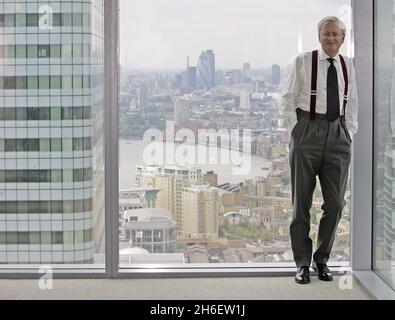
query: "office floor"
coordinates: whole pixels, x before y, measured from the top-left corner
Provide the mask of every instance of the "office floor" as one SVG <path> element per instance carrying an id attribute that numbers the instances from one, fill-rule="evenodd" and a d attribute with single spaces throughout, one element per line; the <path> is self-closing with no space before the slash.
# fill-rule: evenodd
<path id="1" fill-rule="evenodd" d="M 256 300 L 277 299 L 281 300 L 306 299 L 311 300 L 315 299 L 322 300 L 332 299 L 367 300 L 375 299 L 359 284 L 355 277 L 347 278 L 336 276 L 333 282 L 323 282 L 312 276 L 310 285 L 300 285 L 295 283 L 293 277 L 252 277 L 230 278 L 188 278 L 166 279 L 116 279 L 53 280 L 51 290 L 41 290 L 39 280 L 0 280 L 0 300 L 19 300 L 68 299 L 83 300 L 89 299 L 98 300 L 106 299 L 133 300 L 202 300 Z"/>

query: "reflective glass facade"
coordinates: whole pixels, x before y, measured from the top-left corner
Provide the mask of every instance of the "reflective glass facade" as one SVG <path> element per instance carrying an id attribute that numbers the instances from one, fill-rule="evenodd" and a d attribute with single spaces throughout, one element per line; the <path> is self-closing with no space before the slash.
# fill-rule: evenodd
<path id="1" fill-rule="evenodd" d="M 8 1 L 0 1 L 0 264 L 83 264 L 104 263 L 104 200 L 103 107 L 103 1 L 94 0 L 84 1 L 36 1 L 28 0 Z"/>

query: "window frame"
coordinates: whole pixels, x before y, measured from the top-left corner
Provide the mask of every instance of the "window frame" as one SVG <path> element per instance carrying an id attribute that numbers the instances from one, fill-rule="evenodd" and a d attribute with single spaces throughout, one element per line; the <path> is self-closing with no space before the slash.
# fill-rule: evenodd
<path id="1" fill-rule="evenodd" d="M 167 265 L 159 265 L 155 268 L 139 265 L 131 269 L 119 269 L 118 216 L 113 212 L 118 212 L 119 189 L 118 172 L 118 142 L 118 123 L 118 78 L 119 45 L 118 41 L 119 27 L 118 18 L 119 0 L 104 1 L 104 34 L 105 42 L 104 57 L 105 81 L 105 133 L 105 192 L 106 196 L 105 207 L 105 268 L 98 266 L 63 266 L 55 269 L 53 274 L 54 278 L 64 279 L 81 278 L 120 278 L 147 277 L 151 278 L 185 276 L 191 277 L 244 276 L 294 276 L 295 268 L 293 263 L 269 267 L 227 266 L 187 265 L 177 268 Z M 358 220 L 352 215 L 352 234 L 350 246 L 351 254 L 350 263 L 355 270 L 371 270 L 371 251 L 372 239 L 371 235 L 372 219 L 372 160 L 372 127 L 372 75 L 373 55 L 371 51 L 373 40 L 370 28 L 374 11 L 366 8 L 373 7 L 373 0 L 353 0 L 352 5 L 355 18 L 355 51 L 368 51 L 371 55 L 355 58 L 357 72 L 357 80 L 360 97 L 360 113 L 359 117 L 360 129 L 354 140 L 354 156 L 356 160 L 351 167 L 353 193 L 352 202 L 352 212 L 358 212 Z M 16 269 L 11 265 L 4 269 L 0 269 L 0 278 L 40 278 L 39 266 L 20 266 Z M 335 272 L 344 272 L 345 268 L 339 267 L 331 268 Z M 353 175 L 354 171 L 358 171 L 358 175 Z"/>

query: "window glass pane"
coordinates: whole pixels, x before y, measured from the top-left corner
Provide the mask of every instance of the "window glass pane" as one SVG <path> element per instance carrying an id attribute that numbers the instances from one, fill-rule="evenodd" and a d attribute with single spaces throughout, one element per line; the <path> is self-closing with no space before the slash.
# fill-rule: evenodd
<path id="1" fill-rule="evenodd" d="M 73 18 L 73 24 L 75 27 L 79 27 L 82 26 L 82 18 L 83 18 L 81 13 L 74 13 Z"/>
<path id="2" fill-rule="evenodd" d="M 5 58 L 9 58 L 11 59 L 15 58 L 15 45 L 6 45 L 5 48 Z"/>
<path id="3" fill-rule="evenodd" d="M 11 90 L 15 90 L 16 88 L 16 77 L 9 76 L 11 77 L 5 77 L 4 80 L 4 89 L 7 90 L 7 89 Z"/>
<path id="4" fill-rule="evenodd" d="M 50 139 L 41 138 L 40 141 L 40 152 L 49 152 L 50 150 Z"/>
<path id="5" fill-rule="evenodd" d="M 75 244 L 80 244 L 84 242 L 84 231 L 82 230 L 78 230 L 76 231 L 75 232 Z"/>
<path id="6" fill-rule="evenodd" d="M 61 14 L 59 13 L 53 13 L 53 26 L 56 27 L 60 27 L 61 25 Z"/>
<path id="7" fill-rule="evenodd" d="M 4 17 L 4 26 L 7 27 L 14 27 L 15 25 L 15 14 L 5 14 Z"/>
<path id="8" fill-rule="evenodd" d="M 62 244 L 63 242 L 63 232 L 52 232 L 52 244 Z"/>
<path id="9" fill-rule="evenodd" d="M 26 27 L 26 14 L 16 14 L 16 26 L 19 27 Z"/>
<path id="10" fill-rule="evenodd" d="M 73 44 L 73 58 L 82 58 L 82 45 L 75 44 L 74 46 Z"/>
<path id="11" fill-rule="evenodd" d="M 177 12 L 183 12 L 184 21 L 176 20 L 174 12 L 166 10 L 166 5 L 157 3 L 154 7 L 133 11 L 129 0 L 120 0 L 121 50 L 120 55 L 130 74 L 120 74 L 119 105 L 120 189 L 137 187 L 160 189 L 144 206 L 157 212 L 167 223 L 165 229 L 159 226 L 148 228 L 138 221 L 122 220 L 119 240 L 120 248 L 130 247 L 126 235 L 135 236 L 134 246 L 147 249 L 149 253 L 184 253 L 186 263 L 247 263 L 277 264 L 294 262 L 290 242 L 289 219 L 292 215 L 292 205 L 289 194 L 291 188 L 289 168 L 289 139 L 277 101 L 289 69 L 289 63 L 298 51 L 286 41 L 278 41 L 278 37 L 298 39 L 298 28 L 302 25 L 296 11 L 285 12 L 279 1 L 267 6 L 265 1 L 223 1 L 222 11 L 213 10 L 212 4 L 196 1 L 192 15 L 186 2 L 176 0 Z M 168 155 L 166 150 L 157 148 L 154 153 L 159 157 L 150 161 L 160 163 L 153 166 L 141 158 L 133 160 L 133 155 L 143 155 L 147 150 L 143 138 L 151 127 L 161 132 L 166 132 L 166 114 L 174 117 L 175 133 L 188 130 L 193 139 L 192 148 L 194 155 L 190 161 L 172 158 L 178 164 L 171 169 L 165 167 Z M 155 18 L 158 12 L 171 26 L 172 32 L 163 47 L 154 36 L 146 36 L 140 48 L 127 49 L 126 43 L 140 35 L 128 21 L 133 21 L 142 15 L 152 22 L 152 28 L 160 30 L 163 26 L 162 19 Z M 350 206 L 345 206 L 336 236 L 330 262 L 347 262 L 349 258 Z M 303 24 L 313 30 L 328 11 L 338 12 L 339 5 L 350 10 L 351 1 L 321 3 L 303 17 Z M 206 159 L 202 162 L 197 158 L 202 154 L 197 146 L 198 132 L 205 127 L 212 128 L 215 133 L 210 145 L 216 147 L 215 154 L 229 152 L 225 160 L 222 156 L 211 160 L 208 154 L 209 148 L 205 148 Z M 311 209 L 311 230 L 315 247 L 322 212 L 323 196 L 318 187 Z M 316 32 L 299 31 L 299 39 L 303 39 L 303 52 L 311 52 L 318 44 Z M 237 12 L 238 25 L 254 25 L 254 28 L 239 28 L 237 35 L 228 31 L 234 27 L 235 20 L 223 12 Z M 199 40 L 195 16 L 204 16 L 204 30 L 212 30 Z M 341 52 L 345 55 L 352 50 L 352 37 L 347 37 Z M 128 201 L 130 195 L 120 193 L 120 207 L 133 206 Z M 256 39 L 262 38 L 262 30 L 268 30 L 269 19 L 271 34 L 264 44 Z M 129 180 L 126 167 L 132 167 L 136 181 Z M 301 0 L 294 0 L 285 2 L 296 7 L 305 5 Z M 171 137 L 171 146 L 178 150 L 178 138 Z M 248 162 L 248 168 L 243 175 L 235 173 Z M 251 132 L 251 142 L 243 144 L 243 137 Z M 244 149 L 237 164 L 234 157 L 240 149 Z M 232 50 L 237 42 L 244 53 L 240 57 L 239 50 Z M 350 203 L 350 189 L 348 184 L 345 202 Z M 129 264 L 128 260 L 121 255 L 119 264 Z M 183 169 L 185 161 L 196 170 Z M 156 56 L 156 52 L 167 52 L 160 60 Z M 96 87 L 97 76 L 92 75 L 91 84 Z M 235 248 L 236 241 L 241 241 L 243 248 Z M 225 138 L 220 131 L 220 127 L 228 132 Z M 152 226 L 158 217 L 152 213 Z M 213 249 L 214 242 L 224 246 Z M 129 212 L 120 212 L 132 216 L 134 209 Z M 185 62 L 177 58 L 181 52 Z M 163 244 L 153 243 L 163 238 Z M 242 128 L 232 134 L 233 128 Z M 164 71 L 173 68 L 179 71 Z M 273 48 L 269 55 L 268 46 Z M 94 105 L 91 113 L 96 114 Z M 141 116 L 144 112 L 151 116 Z"/>
<path id="12" fill-rule="evenodd" d="M 48 45 L 38 45 L 38 57 L 41 58 L 50 58 L 50 46 Z"/>
<path id="13" fill-rule="evenodd" d="M 16 108 L 16 115 L 17 121 L 26 121 L 27 119 L 27 113 L 26 108 Z"/>
<path id="14" fill-rule="evenodd" d="M 17 245 L 18 242 L 16 241 L 18 240 L 17 237 L 17 232 L 7 232 L 7 244 L 10 245 Z"/>
<path id="15" fill-rule="evenodd" d="M 50 52 L 51 54 L 51 58 L 60 58 L 61 56 L 61 45 L 51 45 Z"/>
<path id="16" fill-rule="evenodd" d="M 48 89 L 50 88 L 49 83 L 49 76 L 39 76 L 39 89 Z"/>
<path id="17" fill-rule="evenodd" d="M 83 26 L 86 27 L 90 27 L 90 14 L 83 14 Z"/>
<path id="18" fill-rule="evenodd" d="M 373 270 L 395 291 L 395 174 L 395 127 L 394 116 L 395 112 L 394 95 L 394 88 L 395 71 L 394 67 L 395 51 L 395 31 L 394 27 L 395 19 L 394 13 L 395 5 L 394 1 L 377 1 L 374 21 L 375 25 L 374 44 L 375 48 L 374 85 L 374 129 L 373 136 L 374 152 L 373 156 L 374 162 L 374 175 L 373 243 Z"/>
<path id="19" fill-rule="evenodd" d="M 27 79 L 27 83 L 28 89 L 38 89 L 38 77 L 36 76 L 28 76 Z"/>
<path id="20" fill-rule="evenodd" d="M 44 231 L 46 232 L 41 232 L 41 244 L 51 244 L 51 232 L 50 232 Z"/>
<path id="21" fill-rule="evenodd" d="M 72 45 L 66 44 L 62 44 L 62 58 L 72 58 Z"/>
<path id="22" fill-rule="evenodd" d="M 27 27 L 37 27 L 38 25 L 38 15 L 36 14 L 32 14 L 28 13 L 27 16 Z"/>
<path id="23" fill-rule="evenodd" d="M 73 25 L 72 18 L 72 13 L 63 13 L 62 16 L 62 23 L 63 27 L 71 27 Z"/>
<path id="24" fill-rule="evenodd" d="M 29 212 L 28 207 L 28 202 L 26 201 L 18 201 L 17 205 L 18 209 L 18 213 L 20 214 L 24 213 L 27 214 Z"/>
<path id="25" fill-rule="evenodd" d="M 24 245 L 29 244 L 29 232 L 18 232 L 17 236 L 18 240 L 16 241 L 18 241 L 18 245 Z"/>
<path id="26" fill-rule="evenodd" d="M 16 147 L 15 151 L 20 152 L 28 152 L 30 143 L 29 144 L 29 139 L 17 139 L 16 141 L 15 139 Z M 39 150 L 33 150 L 33 149 L 29 151 L 37 151 Z M 31 140 L 33 140 L 32 138 Z"/>
<path id="27" fill-rule="evenodd" d="M 50 118 L 50 109 L 46 107 L 43 107 L 39 108 L 39 119 L 42 120 L 49 120 Z"/>
<path id="28" fill-rule="evenodd" d="M 74 203 L 71 199 L 71 201 L 63 201 L 63 207 L 64 213 L 74 213 Z"/>
<path id="29" fill-rule="evenodd" d="M 6 232 L 0 232 L 0 245 L 5 245 L 7 244 L 6 239 Z"/>
<path id="30" fill-rule="evenodd" d="M 64 231 L 63 234 L 64 244 L 69 245 L 75 244 L 74 243 L 74 232 L 72 231 Z"/>
<path id="31" fill-rule="evenodd" d="M 85 244 L 87 242 L 91 242 L 92 240 L 92 238 L 91 229 L 87 229 L 89 230 L 84 230 L 84 240 Z"/>
<path id="32" fill-rule="evenodd" d="M 73 170 L 71 169 L 64 169 L 63 172 L 63 182 L 66 183 L 72 183 L 73 181 Z"/>
<path id="33" fill-rule="evenodd" d="M 73 151 L 72 140 L 71 138 L 64 138 L 63 141 L 63 151 L 65 152 L 69 152 Z"/>
<path id="34" fill-rule="evenodd" d="M 29 120 L 33 120 L 38 121 L 39 119 L 39 108 L 27 108 L 27 119 Z"/>
<path id="35" fill-rule="evenodd" d="M 59 213 L 57 214 L 63 213 L 63 205 L 62 201 L 52 201 L 51 204 L 51 212 L 54 213 Z"/>
<path id="36" fill-rule="evenodd" d="M 83 45 L 83 57 L 85 58 L 89 58 L 90 56 L 90 45 Z"/>
<path id="37" fill-rule="evenodd" d="M 27 45 L 27 58 L 38 58 L 38 46 L 36 45 Z"/>
<path id="38" fill-rule="evenodd" d="M 90 76 L 83 76 L 83 88 L 88 89 L 86 88 L 90 88 Z"/>
<path id="39" fill-rule="evenodd" d="M 72 89 L 73 84 L 73 80 L 72 76 L 62 76 L 62 88 L 65 89 Z"/>
<path id="40" fill-rule="evenodd" d="M 51 76 L 51 89 L 61 89 L 61 77 L 59 76 Z"/>
<path id="41" fill-rule="evenodd" d="M 29 232 L 29 241 L 31 245 L 40 244 L 40 232 Z"/>
<path id="42" fill-rule="evenodd" d="M 16 112 L 15 108 L 6 108 L 5 111 L 5 119 L 8 121 L 15 121 L 16 119 Z"/>
<path id="43" fill-rule="evenodd" d="M 27 77 L 22 76 L 20 77 L 16 77 L 16 89 L 19 90 L 23 89 L 27 89 Z"/>
<path id="44" fill-rule="evenodd" d="M 53 169 L 51 173 L 51 182 L 54 183 L 62 183 L 62 171 L 60 170 L 55 170 Z"/>
<path id="45" fill-rule="evenodd" d="M 73 76 L 73 89 L 82 89 L 82 76 Z"/>
<path id="46" fill-rule="evenodd" d="M 52 138 L 51 141 L 51 151 L 55 152 L 59 152 L 62 151 L 62 140 L 57 138 Z"/>
<path id="47" fill-rule="evenodd" d="M 59 107 L 52 107 L 50 108 L 51 116 L 51 120 L 61 120 L 61 108 Z"/>
<path id="48" fill-rule="evenodd" d="M 30 139 L 28 142 L 28 151 L 31 152 L 35 152 L 39 151 L 39 139 Z"/>
<path id="49" fill-rule="evenodd" d="M 24 45 L 17 45 L 16 48 L 16 58 L 26 58 L 26 46 Z"/>

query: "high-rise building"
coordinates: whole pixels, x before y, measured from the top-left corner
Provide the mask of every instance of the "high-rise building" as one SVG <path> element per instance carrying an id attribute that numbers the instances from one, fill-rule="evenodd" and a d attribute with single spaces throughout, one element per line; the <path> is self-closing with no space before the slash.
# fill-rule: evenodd
<path id="1" fill-rule="evenodd" d="M 182 123 L 185 118 L 185 114 L 186 116 L 189 106 L 189 102 L 187 99 L 177 98 L 173 100 L 174 112 L 174 123 L 175 125 L 179 125 L 182 124 Z"/>
<path id="2" fill-rule="evenodd" d="M 243 73 L 242 71 L 243 81 L 244 83 L 248 83 L 250 81 L 251 77 L 251 64 L 249 63 L 244 63 L 243 66 Z"/>
<path id="3" fill-rule="evenodd" d="M 181 199 L 183 188 L 189 187 L 193 184 L 202 184 L 203 180 L 201 169 L 193 168 L 188 168 L 173 166 L 137 166 L 136 181 L 139 187 L 153 187 L 161 190 L 158 194 L 155 207 L 167 209 L 174 214 L 177 224 L 177 228 L 179 235 L 183 227 Z"/>
<path id="4" fill-rule="evenodd" d="M 249 110 L 251 108 L 250 97 L 250 92 L 247 90 L 242 90 L 240 94 L 240 108 L 245 110 Z"/>
<path id="5" fill-rule="evenodd" d="M 280 71 L 280 66 L 276 64 L 275 63 L 272 67 L 272 85 L 274 86 L 278 86 L 280 83 L 281 74 Z"/>
<path id="6" fill-rule="evenodd" d="M 142 82 L 140 86 L 140 107 L 142 111 L 146 111 L 144 110 L 148 107 L 149 93 L 148 84 L 144 82 Z"/>
<path id="7" fill-rule="evenodd" d="M 183 223 L 181 233 L 183 237 L 192 238 L 218 238 L 219 212 L 219 203 L 218 188 L 207 185 L 192 185 L 192 186 L 183 190 L 182 195 L 182 219 Z"/>
<path id="8" fill-rule="evenodd" d="M 237 69 L 233 69 L 232 71 L 231 69 L 231 84 L 238 84 L 243 82 L 242 70 Z"/>
<path id="9" fill-rule="evenodd" d="M 265 91 L 265 82 L 262 80 L 255 80 L 254 83 L 254 92 L 258 92 L 260 93 Z"/>
<path id="10" fill-rule="evenodd" d="M 215 87 L 215 56 L 212 50 L 207 50 L 202 52 L 199 58 L 197 66 L 197 74 L 196 78 L 197 82 L 197 89 L 202 90 L 208 90 Z"/>
<path id="11" fill-rule="evenodd" d="M 0 211 L 0 264 L 70 264 L 95 263 L 95 254 L 104 254 L 104 217 L 103 92 L 103 1 L 48 1 L 44 2 L 15 0 L 0 2 Z"/>

